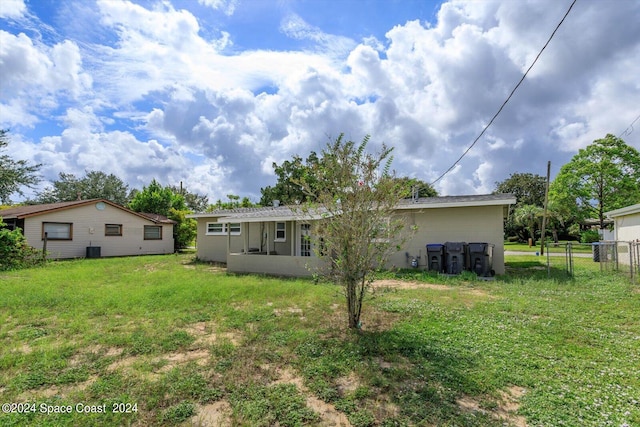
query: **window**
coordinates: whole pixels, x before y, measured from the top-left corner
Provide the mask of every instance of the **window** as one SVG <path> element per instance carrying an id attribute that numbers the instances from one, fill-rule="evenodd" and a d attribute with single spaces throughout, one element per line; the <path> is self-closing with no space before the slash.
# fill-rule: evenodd
<path id="1" fill-rule="evenodd" d="M 105 224 L 105 236 L 122 236 L 122 224 Z"/>
<path id="2" fill-rule="evenodd" d="M 161 240 L 162 238 L 162 226 L 157 226 L 145 225 L 144 228 L 144 240 Z"/>
<path id="3" fill-rule="evenodd" d="M 311 224 L 300 224 L 300 256 L 307 257 L 311 257 L 311 242 L 310 238 L 311 230 Z"/>
<path id="4" fill-rule="evenodd" d="M 236 223 L 228 224 L 213 222 L 207 222 L 206 225 L 206 235 L 226 235 L 229 228 L 231 235 L 241 235 L 241 223 Z"/>
<path id="5" fill-rule="evenodd" d="M 226 224 L 220 223 L 214 223 L 208 222 L 206 225 L 206 234 L 209 235 L 213 235 L 224 234 L 224 225 Z"/>
<path id="6" fill-rule="evenodd" d="M 72 223 L 43 222 L 42 235 L 43 241 L 46 234 L 48 240 L 72 240 Z"/>
<path id="7" fill-rule="evenodd" d="M 276 222 L 275 241 L 278 242 L 285 242 L 286 240 L 286 223 L 284 222 Z"/>

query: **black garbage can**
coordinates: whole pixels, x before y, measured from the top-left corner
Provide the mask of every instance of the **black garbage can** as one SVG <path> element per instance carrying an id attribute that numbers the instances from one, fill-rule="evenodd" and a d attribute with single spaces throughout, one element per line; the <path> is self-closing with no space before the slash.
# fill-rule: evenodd
<path id="1" fill-rule="evenodd" d="M 596 262 L 600 262 L 600 243 L 598 242 L 593 242 L 592 245 L 592 253 L 593 261 Z"/>
<path id="2" fill-rule="evenodd" d="M 465 256 L 466 242 L 445 242 L 445 269 L 446 273 L 451 274 L 460 274 L 463 270 L 465 266 Z"/>
<path id="3" fill-rule="evenodd" d="M 444 258 L 444 244 L 426 244 L 427 252 L 427 269 L 430 271 L 435 271 L 441 273 L 445 271 Z"/>
<path id="4" fill-rule="evenodd" d="M 468 243 L 469 265 L 469 270 L 476 273 L 479 277 L 489 277 L 494 275 L 495 273 L 492 268 L 492 258 L 494 245 L 487 243 Z"/>

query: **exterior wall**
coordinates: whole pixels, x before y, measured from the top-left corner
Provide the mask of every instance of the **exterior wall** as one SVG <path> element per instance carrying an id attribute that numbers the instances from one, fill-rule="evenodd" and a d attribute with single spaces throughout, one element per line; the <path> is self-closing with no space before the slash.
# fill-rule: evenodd
<path id="1" fill-rule="evenodd" d="M 419 228 L 411 239 L 405 243 L 400 251 L 390 257 L 387 267 L 408 268 L 406 252 L 413 256 L 421 255 L 419 268 L 426 268 L 426 245 L 432 243 L 459 242 L 484 242 L 493 244 L 493 268 L 497 274 L 504 274 L 504 251 L 503 206 L 481 206 L 474 207 L 436 208 L 400 212 L 407 217 L 407 227 L 414 225 Z M 275 242 L 275 222 L 265 222 L 262 230 L 265 234 L 269 228 L 269 249 L 277 254 L 268 256 L 246 255 L 240 253 L 243 249 L 245 236 L 231 236 L 231 254 L 227 258 L 227 236 L 206 236 L 206 223 L 218 220 L 210 217 L 198 219 L 197 253 L 200 259 L 212 261 L 227 262 L 228 271 L 294 276 L 307 276 L 311 274 L 305 267 L 306 263 L 320 262 L 313 257 L 282 256 L 291 254 L 292 241 L 298 246 L 298 233 L 295 221 L 287 221 L 286 226 L 286 242 Z M 243 230 L 249 229 L 248 246 L 260 248 L 261 223 L 244 223 Z"/>
<path id="2" fill-rule="evenodd" d="M 406 213 L 407 219 L 407 226 L 416 225 L 418 229 L 411 239 L 404 244 L 402 249 L 390 258 L 388 267 L 409 268 L 405 252 L 413 256 L 421 255 L 419 268 L 426 268 L 426 245 L 434 243 L 456 242 L 479 243 L 485 242 L 495 245 L 493 249 L 493 268 L 497 274 L 504 274 L 504 247 L 503 206 L 483 206 L 481 207 L 466 207 L 427 209 Z"/>
<path id="3" fill-rule="evenodd" d="M 29 244 L 35 248 L 42 249 L 43 245 L 42 232 L 42 222 L 53 222 L 72 223 L 72 240 L 47 240 L 47 250 L 50 258 L 75 258 L 86 257 L 86 246 L 100 246 L 102 257 L 133 255 L 174 253 L 173 224 L 156 224 L 150 221 L 109 205 L 105 206 L 104 211 L 97 210 L 94 204 L 72 208 L 25 218 L 24 223 L 24 234 Z M 144 240 L 144 225 L 158 225 L 163 227 L 161 240 Z M 105 224 L 122 224 L 122 236 L 105 236 Z"/>
<path id="4" fill-rule="evenodd" d="M 637 213 L 621 216 L 615 218 L 616 240 L 623 241 L 635 241 L 640 239 L 640 212 Z"/>
<path id="5" fill-rule="evenodd" d="M 314 270 L 320 268 L 323 264 L 318 258 L 314 257 L 286 256 L 274 255 L 229 254 L 227 265 L 227 271 L 239 273 L 251 273 L 271 275 L 298 277 L 307 277 L 312 275 Z"/>
<path id="6" fill-rule="evenodd" d="M 206 218 L 197 218 L 197 235 L 196 242 L 198 258 L 205 261 L 222 262 L 227 262 L 227 247 L 228 235 L 207 235 L 207 222 L 216 222 L 218 218 L 212 217 Z M 242 230 L 240 235 L 234 235 L 230 236 L 230 253 L 240 253 L 244 250 L 245 244 L 245 239 L 248 239 L 247 244 L 248 248 L 261 248 L 261 231 L 260 224 L 255 223 L 251 224 L 246 223 L 242 225 Z"/>
<path id="7" fill-rule="evenodd" d="M 292 255 L 292 240 L 295 241 L 294 226 L 295 222 L 289 221 L 285 223 L 285 230 L 286 240 L 283 242 L 275 242 L 275 223 L 267 223 L 270 227 L 270 238 L 273 243 L 273 248 L 278 255 Z"/>

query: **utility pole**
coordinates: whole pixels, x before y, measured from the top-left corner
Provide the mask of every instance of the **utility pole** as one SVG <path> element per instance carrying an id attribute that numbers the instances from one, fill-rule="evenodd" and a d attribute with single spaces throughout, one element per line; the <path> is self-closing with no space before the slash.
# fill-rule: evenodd
<path id="1" fill-rule="evenodd" d="M 551 163 L 549 160 L 547 166 L 546 185 L 545 189 L 544 210 L 542 223 L 541 238 L 541 255 L 544 255 L 545 242 L 546 232 L 547 212 L 548 206 L 548 199 L 550 176 L 550 171 Z"/>

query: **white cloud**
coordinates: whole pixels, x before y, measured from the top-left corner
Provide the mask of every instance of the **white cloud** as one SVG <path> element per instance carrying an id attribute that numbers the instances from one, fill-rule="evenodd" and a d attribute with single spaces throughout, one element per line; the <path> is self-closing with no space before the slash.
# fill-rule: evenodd
<path id="1" fill-rule="evenodd" d="M 4 0 L 0 2 L 0 18 L 10 18 L 14 19 L 22 17 L 26 11 L 26 6 L 23 0 Z"/>
<path id="2" fill-rule="evenodd" d="M 237 4 L 237 0 L 198 0 L 198 3 L 213 8 L 213 9 L 222 11 L 225 15 L 232 15 L 234 12 Z"/>
<path id="3" fill-rule="evenodd" d="M 188 189 L 209 194 L 214 200 L 232 192 L 259 198 L 259 189 L 274 182 L 271 164 L 322 149 L 327 141 L 341 133 L 356 141 L 371 133 L 373 150 L 383 142 L 394 147 L 394 167 L 400 175 L 414 176 L 428 182 L 439 176 L 463 153 L 497 110 L 556 25 L 567 6 L 551 0 L 544 2 L 446 2 L 441 6 L 436 23 L 412 21 L 390 27 L 383 42 L 371 37 L 358 43 L 348 37 L 332 35 L 308 23 L 301 14 L 289 14 L 280 23 L 280 31 L 307 46 L 303 51 L 265 50 L 232 51 L 233 28 L 226 28 L 213 39 L 203 37 L 200 21 L 187 9 L 177 10 L 166 1 L 149 9 L 127 1 L 98 1 L 101 32 L 113 38 L 110 42 L 79 43 L 69 39 L 49 42 L 0 30 L 1 125 L 35 126 L 53 113 L 63 131 L 33 141 L 32 158 L 47 163 L 46 174 L 51 180 L 61 171 L 80 173 L 92 168 L 115 174 L 138 188 L 157 177 L 168 184 L 184 180 Z M 640 30 L 633 18 L 640 13 L 638 2 L 620 2 L 612 9 L 595 0 L 578 3 L 530 75 L 486 134 L 437 186 L 441 194 L 465 194 L 491 191 L 494 183 L 514 172 L 543 173 L 550 158 L 558 168 L 580 148 L 608 133 L 620 133 L 639 114 Z M 239 12 L 242 3 L 214 1 L 200 3 L 221 11 Z M 632 133 L 626 141 L 640 150 L 640 132 Z"/>

